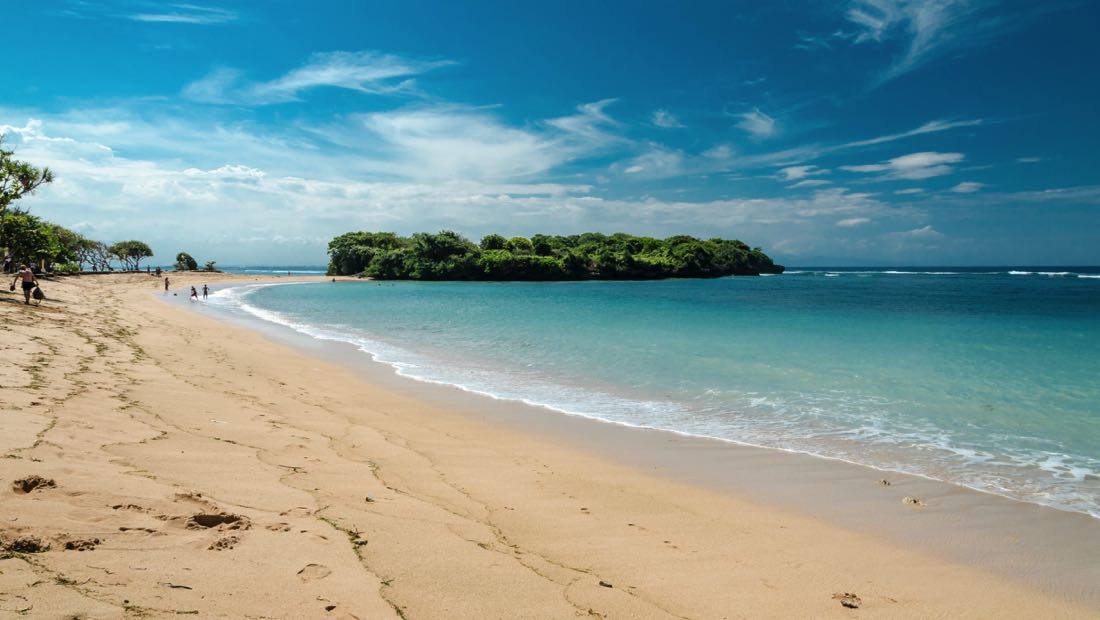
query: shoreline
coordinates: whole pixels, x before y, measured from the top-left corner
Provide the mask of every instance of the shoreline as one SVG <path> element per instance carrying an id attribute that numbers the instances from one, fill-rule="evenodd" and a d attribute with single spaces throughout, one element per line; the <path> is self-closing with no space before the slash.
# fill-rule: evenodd
<path id="1" fill-rule="evenodd" d="M 922 482 L 901 481 L 884 488 L 866 484 L 864 473 L 847 473 L 738 446 L 722 446 L 557 414 L 536 416 L 518 406 L 423 384 L 328 357 L 350 354 L 313 345 L 302 348 L 153 299 L 156 282 L 143 276 L 50 283 L 58 298 L 39 310 L 0 305 L 20 344 L 5 343 L 5 386 L 20 386 L 18 398 L 0 408 L 7 421 L 0 470 L 9 480 L 32 473 L 55 480 L 57 486 L 14 496 L 0 536 L 35 535 L 59 545 L 62 537 L 104 538 L 89 552 L 55 550 L 0 560 L 3 610 L 16 598 L 35 610 L 122 617 L 133 607 L 157 617 L 193 610 L 210 616 L 271 615 L 283 617 L 554 617 L 639 615 L 647 617 L 796 616 L 849 617 L 837 594 L 858 593 L 862 613 L 889 617 L 1054 615 L 1086 618 L 1100 607 L 1093 590 L 1061 582 L 1061 572 L 1095 584 L 1097 557 L 1084 540 L 1006 540 L 1003 528 L 987 536 L 990 563 L 1028 559 L 1014 549 L 1045 546 L 1047 559 L 1009 568 L 1013 578 L 933 553 L 922 539 L 967 514 L 999 524 L 1009 511 L 964 502 L 978 492 L 945 494 L 921 509 L 873 499 L 884 491 L 910 494 Z M 837 524 L 825 507 L 892 522 L 915 540 L 898 542 L 866 526 Z M 768 495 L 780 486 L 796 494 L 828 486 L 818 511 L 799 511 Z M 706 484 L 737 447 L 742 475 L 725 491 Z M 188 527 L 197 512 L 242 515 L 251 526 Z M 1046 528 L 1052 508 L 1034 516 Z M 657 454 L 666 461 L 630 464 Z"/>
<path id="2" fill-rule="evenodd" d="M 261 333 L 268 339 L 354 370 L 370 384 L 405 393 L 449 411 L 538 436 L 647 473 L 749 499 L 927 550 L 953 561 L 963 562 L 1058 593 L 1084 597 L 1100 607 L 1100 594 L 1092 587 L 1100 577 L 1100 569 L 1083 573 L 1079 567 L 1100 559 L 1100 519 L 1088 514 L 1035 503 L 918 474 L 880 468 L 833 457 L 613 421 L 479 392 L 457 385 L 404 375 L 392 364 L 376 360 L 350 342 L 317 338 L 290 327 L 243 312 L 228 311 L 224 306 L 213 308 L 217 320 L 227 321 Z M 922 507 L 902 503 L 908 496 L 922 501 Z M 1013 541 L 1010 548 L 996 548 L 1004 539 Z M 313 282 L 274 281 L 275 285 Z"/>

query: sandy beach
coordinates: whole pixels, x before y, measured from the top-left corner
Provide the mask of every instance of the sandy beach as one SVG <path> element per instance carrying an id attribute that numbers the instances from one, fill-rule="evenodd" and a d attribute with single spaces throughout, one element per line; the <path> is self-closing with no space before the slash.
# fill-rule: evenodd
<path id="1" fill-rule="evenodd" d="M 524 416 L 508 404 L 426 391 L 398 378 L 376 379 L 331 354 L 315 354 L 197 311 L 186 303 L 187 287 L 208 282 L 203 275 L 172 274 L 174 303 L 165 303 L 161 280 L 141 274 L 73 277 L 42 283 L 50 298 L 40 307 L 25 307 L 15 294 L 0 293 L 2 415 L 0 511 L 0 617 L 83 618 L 158 617 L 293 618 L 849 618 L 853 617 L 1082 618 L 1099 615 L 1097 536 L 1075 545 L 1075 537 L 1100 531 L 1094 519 L 953 490 L 946 485 L 896 476 L 885 486 L 872 471 L 761 451 L 740 451 L 754 471 L 703 474 L 726 449 L 652 433 L 635 441 L 615 428 L 582 433 L 592 422 L 542 420 L 525 427 Z M 252 277 L 218 275 L 219 281 L 254 281 Z M 811 502 L 830 504 L 819 512 L 799 508 Z M 1001 523 L 1011 511 L 1023 525 Z"/>

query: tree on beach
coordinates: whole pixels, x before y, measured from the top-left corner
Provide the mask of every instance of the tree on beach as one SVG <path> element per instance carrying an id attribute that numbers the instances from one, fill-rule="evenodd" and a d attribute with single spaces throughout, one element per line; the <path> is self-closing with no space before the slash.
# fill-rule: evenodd
<path id="1" fill-rule="evenodd" d="M 76 254 L 63 240 L 59 230 L 70 235 L 76 234 L 19 209 L 11 209 L 0 221 L 0 236 L 7 240 L 9 255 L 15 263 L 22 262 L 28 264 L 43 264 L 49 266 L 55 263 L 68 263 L 76 260 Z"/>
<path id="2" fill-rule="evenodd" d="M 0 133 L 0 229 L 8 216 L 9 207 L 17 200 L 32 193 L 40 187 L 53 181 L 53 173 L 47 168 L 37 168 L 28 163 L 14 159 L 14 151 L 3 148 L 3 135 Z M 4 232 L 0 230 L 0 249 L 6 249 L 5 257 L 10 256 L 14 257 L 11 247 L 16 240 L 8 238 Z"/>
<path id="3" fill-rule="evenodd" d="M 109 251 L 111 255 L 124 265 L 126 270 L 140 270 L 140 261 L 154 255 L 150 247 L 143 242 L 136 240 L 127 240 L 118 242 L 108 247 Z"/>
<path id="4" fill-rule="evenodd" d="M 175 269 L 178 271 L 194 271 L 198 269 L 197 261 L 189 254 L 185 252 L 181 252 L 177 254 L 175 265 Z"/>
<path id="5" fill-rule="evenodd" d="M 26 162 L 13 159 L 14 151 L 3 148 L 3 135 L 0 135 L 0 216 L 4 215 L 9 207 L 14 201 L 32 193 L 40 187 L 53 181 L 53 173 L 47 168 L 37 168 Z"/>
<path id="6" fill-rule="evenodd" d="M 94 240 L 88 240 L 88 244 L 82 245 L 78 252 L 78 260 L 80 260 L 82 267 L 84 262 L 86 262 L 99 271 L 111 271 L 110 262 L 112 256 L 108 245 L 102 242 Z"/>

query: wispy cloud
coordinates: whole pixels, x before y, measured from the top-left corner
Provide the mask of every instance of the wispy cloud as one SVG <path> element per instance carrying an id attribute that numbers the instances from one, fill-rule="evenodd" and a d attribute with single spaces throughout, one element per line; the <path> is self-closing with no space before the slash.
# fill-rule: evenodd
<path id="1" fill-rule="evenodd" d="M 841 227 L 854 227 L 871 223 L 873 221 L 869 218 L 846 218 L 848 219 L 843 219 L 836 222 L 836 226 Z"/>
<path id="2" fill-rule="evenodd" d="M 652 113 L 651 122 L 654 126 L 662 128 L 684 128 L 685 126 L 676 116 L 664 109 L 657 109 Z"/>
<path id="3" fill-rule="evenodd" d="M 229 23 L 240 20 L 240 13 L 225 8 L 186 3 L 159 2 L 136 0 L 124 3 L 120 6 L 79 0 L 68 0 L 64 7 L 51 10 L 52 14 L 62 17 L 80 19 L 98 19 L 103 18 L 152 23 L 165 23 L 203 25 L 216 25 Z"/>
<path id="4" fill-rule="evenodd" d="M 788 185 L 788 189 L 798 189 L 812 187 L 819 187 L 832 184 L 831 181 L 823 179 L 807 179 Z"/>
<path id="5" fill-rule="evenodd" d="M 828 174 L 830 171 L 826 169 L 821 169 L 814 165 L 801 165 L 799 166 L 792 166 L 781 168 L 778 172 L 780 180 L 789 182 L 803 179 L 807 177 Z"/>
<path id="6" fill-rule="evenodd" d="M 955 171 L 951 164 L 959 163 L 966 157 L 960 153 L 918 152 L 890 159 L 883 162 L 872 164 L 839 166 L 842 170 L 858 173 L 878 173 L 877 180 L 920 180 L 949 174 Z"/>
<path id="7" fill-rule="evenodd" d="M 962 194 L 978 192 L 986 185 L 978 182 L 961 182 L 951 188 L 951 191 L 955 193 L 964 193 Z"/>
<path id="8" fill-rule="evenodd" d="M 400 110 L 367 114 L 356 117 L 370 134 L 352 138 L 372 141 L 381 145 L 380 171 L 396 174 L 403 178 L 499 180 L 526 177 L 549 170 L 595 145 L 564 139 L 558 134 L 542 134 L 505 125 L 483 110 L 447 106 L 427 109 Z"/>
<path id="9" fill-rule="evenodd" d="M 237 13 L 226 9 L 215 7 L 209 7 L 191 4 L 178 4 L 167 3 L 156 5 L 156 10 L 151 12 L 137 12 L 124 15 L 128 20 L 144 22 L 194 24 L 203 25 L 220 24 L 235 21 L 239 18 Z"/>
<path id="10" fill-rule="evenodd" d="M 432 70 L 455 64 L 451 61 L 439 60 L 415 60 L 394 55 L 367 51 L 351 52 L 338 51 L 314 54 L 306 64 L 270 81 L 264 82 L 248 82 L 239 70 L 228 68 L 217 69 L 205 77 L 186 86 L 183 91 L 184 96 L 191 100 L 209 103 L 226 103 L 259 105 L 298 101 L 302 93 L 320 87 L 342 88 L 368 94 L 393 94 L 412 91 L 415 84 L 414 77 Z"/>
<path id="11" fill-rule="evenodd" d="M 577 113 L 549 120 L 545 123 L 560 130 L 573 137 L 582 137 L 589 140 L 601 142 L 611 142 L 622 141 L 622 139 L 609 133 L 608 128 L 614 127 L 619 124 L 603 110 L 618 100 L 614 98 L 609 98 L 598 101 L 579 105 L 576 109 Z"/>
<path id="12" fill-rule="evenodd" d="M 871 146 L 895 141 L 921 135 L 941 132 L 957 128 L 977 126 L 983 123 L 982 119 L 952 121 L 944 120 L 936 120 L 930 121 L 914 129 L 898 133 L 882 135 L 873 138 L 854 141 L 839 145 L 837 149 L 844 149 Z"/>
<path id="13" fill-rule="evenodd" d="M 740 120 L 736 126 L 747 132 L 755 138 L 767 138 L 776 134 L 778 129 L 775 119 L 756 108 L 752 110 L 739 115 Z"/>
<path id="14" fill-rule="evenodd" d="M 1042 162 L 1044 158 L 1036 157 L 1019 157 L 1014 160 L 1018 163 L 1026 164 Z"/>
<path id="15" fill-rule="evenodd" d="M 891 80 L 955 49 L 980 45 L 1004 25 L 1003 20 L 982 13 L 993 4 L 991 0 L 856 0 L 849 5 L 845 16 L 855 29 L 854 44 L 880 44 L 892 40 L 900 41 L 902 51 L 880 77 L 880 83 Z"/>
<path id="16" fill-rule="evenodd" d="M 922 227 L 901 232 L 893 233 L 899 237 L 910 238 L 910 239 L 931 240 L 942 239 L 945 235 L 934 229 L 932 225 L 927 225 Z"/>
<path id="17" fill-rule="evenodd" d="M 682 152 L 652 144 L 646 152 L 622 164 L 615 164 L 621 166 L 624 174 L 645 178 L 664 178 L 678 176 L 684 173 L 685 156 Z"/>

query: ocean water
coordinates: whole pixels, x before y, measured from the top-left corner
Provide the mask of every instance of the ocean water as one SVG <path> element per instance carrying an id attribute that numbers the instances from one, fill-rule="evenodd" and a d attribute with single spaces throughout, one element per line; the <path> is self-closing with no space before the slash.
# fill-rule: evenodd
<path id="1" fill-rule="evenodd" d="M 219 264 L 218 269 L 227 273 L 262 276 L 305 276 L 324 275 L 327 271 L 326 266 L 280 265 L 220 266 Z"/>
<path id="2" fill-rule="evenodd" d="M 568 414 L 822 456 L 926 476 L 1025 501 L 1100 516 L 1100 268 L 909 269 L 793 269 L 779 276 L 645 282 L 497 283 L 353 282 L 243 286 L 216 293 L 211 302 L 234 312 L 244 312 L 318 338 L 349 342 L 406 376 L 543 407 L 545 415 Z"/>

